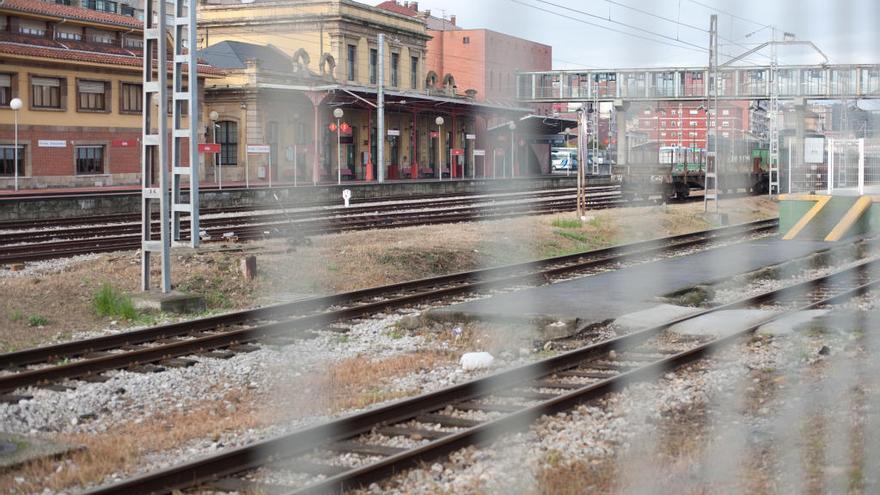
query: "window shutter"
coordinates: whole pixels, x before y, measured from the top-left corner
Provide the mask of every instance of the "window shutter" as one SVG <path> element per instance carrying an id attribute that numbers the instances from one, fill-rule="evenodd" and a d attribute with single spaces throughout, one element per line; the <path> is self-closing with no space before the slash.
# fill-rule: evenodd
<path id="1" fill-rule="evenodd" d="M 105 82 L 85 81 L 78 81 L 78 88 L 81 93 L 102 94 L 105 92 Z"/>
<path id="2" fill-rule="evenodd" d="M 39 86 L 56 87 L 60 87 L 60 79 L 54 78 L 36 77 L 32 77 L 32 84 Z"/>

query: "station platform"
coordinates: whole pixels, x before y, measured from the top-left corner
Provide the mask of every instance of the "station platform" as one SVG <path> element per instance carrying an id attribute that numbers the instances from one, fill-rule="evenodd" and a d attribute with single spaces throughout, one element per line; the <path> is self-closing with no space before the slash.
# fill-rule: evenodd
<path id="1" fill-rule="evenodd" d="M 825 194 L 789 194 L 780 196 L 780 230 L 785 240 L 801 239 L 822 240 L 833 242 L 854 236 L 880 232 L 880 195 L 836 194 L 831 195 Z"/>
<path id="2" fill-rule="evenodd" d="M 425 318 L 436 321 L 461 323 L 471 321 L 503 322 L 508 321 L 529 322 L 538 326 L 550 324 L 577 328 L 607 322 L 629 314 L 655 307 L 661 302 L 657 298 L 703 285 L 711 284 L 831 248 L 834 244 L 821 241 L 783 241 L 779 239 L 761 239 L 714 249 L 672 259 L 650 262 L 586 277 L 499 295 L 429 311 Z"/>
<path id="3" fill-rule="evenodd" d="M 377 182 L 352 182 L 339 184 L 277 185 L 245 188 L 243 184 L 225 184 L 221 191 L 212 185 L 202 186 L 200 192 L 200 209 L 219 209 L 231 207 L 244 207 L 277 206 L 279 201 L 287 207 L 299 207 L 341 204 L 343 190 L 350 190 L 352 204 L 369 201 L 401 200 L 442 196 L 532 191 L 573 188 L 577 185 L 577 177 L 556 175 L 501 179 L 454 179 L 414 181 L 408 180 Z M 95 190 L 64 189 L 21 191 L 14 193 L 7 191 L 0 195 L 0 220 L 31 220 L 131 213 L 141 212 L 140 188 L 114 188 Z M 588 186 L 605 186 L 613 184 L 608 176 L 588 178 Z"/>

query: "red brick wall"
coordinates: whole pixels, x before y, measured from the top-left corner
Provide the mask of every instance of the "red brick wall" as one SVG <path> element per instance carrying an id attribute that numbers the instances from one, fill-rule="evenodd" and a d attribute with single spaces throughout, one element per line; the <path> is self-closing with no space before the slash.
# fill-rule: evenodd
<path id="1" fill-rule="evenodd" d="M 515 72 L 520 71 L 540 71 L 552 69 L 552 47 L 485 29 L 475 30 L 437 31 L 429 31 L 434 38 L 428 42 L 427 70 L 437 72 L 439 84 L 446 73 L 454 75 L 459 92 L 463 93 L 468 89 L 478 90 L 477 99 L 515 99 Z M 464 43 L 464 38 L 468 38 L 469 44 Z"/>
<path id="2" fill-rule="evenodd" d="M 516 71 L 544 71 L 552 69 L 552 47 L 496 32 L 486 31 L 486 39 L 487 53 L 486 58 L 488 62 L 486 70 L 494 72 L 495 85 L 493 89 L 488 90 L 488 98 L 512 99 L 516 97 L 516 88 L 515 75 Z"/>
<path id="3" fill-rule="evenodd" d="M 140 142 L 141 132 L 140 128 L 83 128 L 36 126 L 19 126 L 19 143 L 25 145 L 28 157 L 26 161 L 27 175 L 35 177 L 44 176 L 75 176 L 74 150 L 76 145 L 90 145 L 101 144 L 105 146 L 105 174 L 139 174 L 141 170 L 140 159 L 141 151 Z M 14 139 L 14 128 L 3 124 L 0 128 L 0 143 L 11 144 Z M 63 148 L 38 147 L 39 140 L 67 140 L 67 146 Z M 112 147 L 113 140 L 125 140 L 134 143 L 127 147 Z M 183 166 L 189 166 L 188 153 L 182 155 Z M 184 139 L 184 147 L 189 141 Z M 170 156 L 170 139 L 168 152 Z"/>

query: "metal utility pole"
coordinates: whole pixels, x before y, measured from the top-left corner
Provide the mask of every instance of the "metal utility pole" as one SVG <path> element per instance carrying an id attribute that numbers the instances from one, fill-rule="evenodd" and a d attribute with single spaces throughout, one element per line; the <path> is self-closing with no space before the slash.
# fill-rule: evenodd
<path id="1" fill-rule="evenodd" d="M 384 155 L 386 138 L 385 131 L 384 89 L 385 46 L 385 36 L 381 32 L 378 36 L 378 64 L 377 111 L 377 157 L 378 161 L 377 166 L 377 179 L 380 183 L 384 182 Z"/>
<path id="2" fill-rule="evenodd" d="M 195 249 L 199 244 L 199 159 L 197 134 L 198 116 L 198 81 L 196 51 L 196 12 L 195 0 L 174 0 L 174 16 L 172 21 L 174 53 L 172 78 L 173 89 L 172 180 L 172 199 L 173 241 L 182 243 L 181 226 L 183 215 L 188 213 L 190 221 L 190 246 Z M 189 202 L 182 202 L 182 186 L 184 176 L 189 178 Z M 187 88 L 183 87 L 183 69 L 185 65 L 188 71 Z M 184 155 L 188 155 L 189 167 L 183 167 L 182 163 Z M 183 111 L 187 111 L 188 119 L 187 126 L 183 126 Z"/>
<path id="3" fill-rule="evenodd" d="M 715 213 L 718 213 L 719 207 L 718 168 L 717 156 L 718 142 L 718 94 L 719 90 L 718 51 L 718 36 L 717 15 L 712 14 L 710 21 L 710 59 L 709 64 L 710 80 L 708 97 L 711 110 L 710 123 L 712 139 L 712 150 L 707 153 L 704 181 L 704 211 L 709 212 L 709 201 L 713 201 Z"/>
<path id="4" fill-rule="evenodd" d="M 585 214 L 585 205 L 586 201 L 585 194 L 585 156 L 584 135 L 586 131 L 586 109 L 585 104 L 577 111 L 578 119 L 578 146 L 577 193 L 577 215 L 579 219 L 583 218 Z"/>
<path id="5" fill-rule="evenodd" d="M 161 279 L 160 288 L 165 294 L 171 291 L 170 238 L 169 234 L 170 216 L 170 204 L 167 149 L 166 144 L 168 133 L 167 104 L 167 85 L 166 0 L 146 0 L 144 26 L 143 102 L 142 153 L 142 242 L 141 250 L 142 266 L 142 290 L 150 290 L 150 262 L 152 253 L 158 253 L 161 259 Z M 152 211 L 157 202 L 160 214 L 160 224 L 159 241 L 153 240 L 152 223 Z"/>
<path id="6" fill-rule="evenodd" d="M 779 110 L 778 77 L 778 53 L 776 41 L 776 30 L 774 26 L 772 30 L 770 72 L 770 138 L 768 154 L 769 180 L 769 195 L 773 196 L 780 193 L 779 161 Z"/>
<path id="7" fill-rule="evenodd" d="M 597 160 L 599 149 L 598 139 L 599 129 L 599 94 L 598 75 L 597 73 L 592 97 L 593 96 L 591 121 L 591 132 L 592 144 L 591 149 L 593 166 L 592 167 L 592 175 L 598 175 L 599 171 L 599 167 Z"/>

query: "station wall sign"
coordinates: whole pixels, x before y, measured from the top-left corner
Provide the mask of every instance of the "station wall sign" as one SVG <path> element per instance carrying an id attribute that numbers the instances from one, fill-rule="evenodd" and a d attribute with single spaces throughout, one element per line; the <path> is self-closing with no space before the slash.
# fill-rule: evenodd
<path id="1" fill-rule="evenodd" d="M 453 148 L 451 151 L 451 155 L 454 156 L 463 156 L 464 154 L 464 149 Z"/>
<path id="2" fill-rule="evenodd" d="M 38 147 L 47 148 L 63 148 L 67 147 L 67 140 L 38 140 Z"/>
<path id="3" fill-rule="evenodd" d="M 271 146 L 262 144 L 258 144 L 256 145 L 247 145 L 247 153 L 254 154 L 267 154 L 271 153 Z"/>
<path id="4" fill-rule="evenodd" d="M 475 157 L 476 156 L 485 156 L 486 154 L 485 150 L 481 149 L 475 149 L 473 153 Z"/>
<path id="5" fill-rule="evenodd" d="M 390 129 L 387 131 L 387 135 L 395 137 L 400 136 L 400 130 L 398 129 Z"/>
<path id="6" fill-rule="evenodd" d="M 476 135 L 474 134 L 466 134 L 466 140 L 474 140 L 476 139 Z"/>
<path id="7" fill-rule="evenodd" d="M 138 142 L 137 140 L 124 140 L 119 139 L 111 141 L 111 147 L 123 148 L 136 146 Z"/>
<path id="8" fill-rule="evenodd" d="M 221 145 L 212 143 L 199 143 L 199 152 L 202 153 L 211 154 L 216 153 L 220 153 L 221 149 Z"/>
<path id="9" fill-rule="evenodd" d="M 825 149 L 824 138 L 804 138 L 804 153 L 805 163 L 824 163 L 824 147 Z"/>

